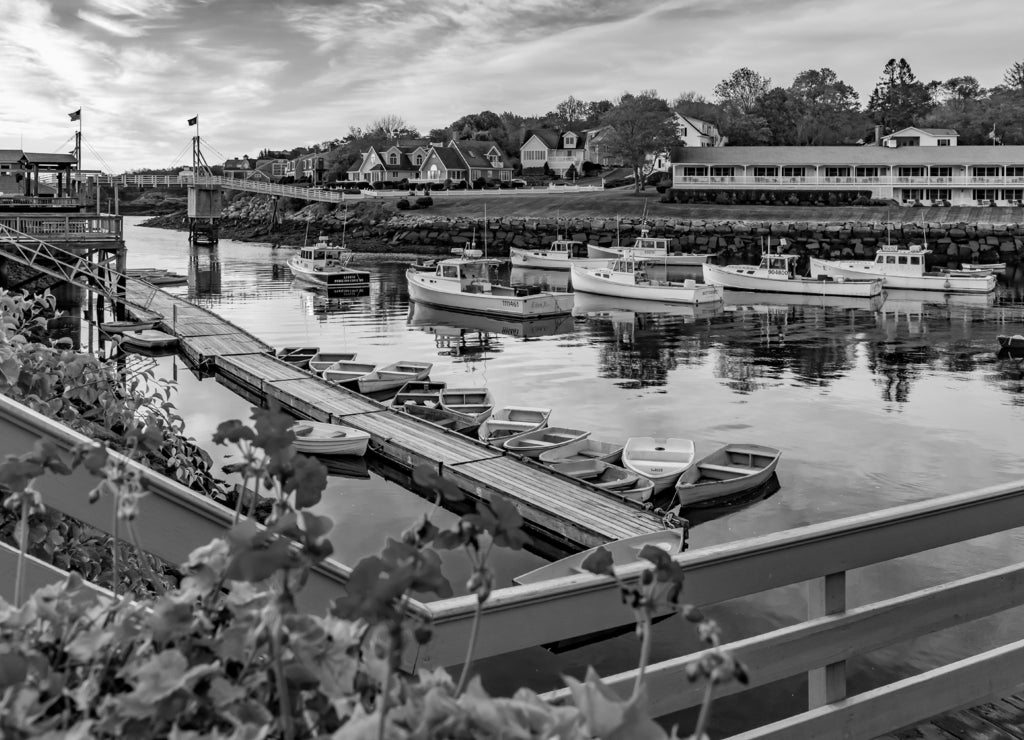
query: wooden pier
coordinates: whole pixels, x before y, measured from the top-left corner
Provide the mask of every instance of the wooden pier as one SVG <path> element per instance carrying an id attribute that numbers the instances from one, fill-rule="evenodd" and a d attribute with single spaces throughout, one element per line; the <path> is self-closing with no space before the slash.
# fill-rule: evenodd
<path id="1" fill-rule="evenodd" d="M 469 498 L 480 501 L 498 493 L 512 501 L 526 521 L 530 533 L 550 546 L 541 550 L 573 552 L 615 540 L 665 529 L 662 518 L 634 503 L 613 496 L 591 485 L 554 473 L 543 466 L 408 415 L 397 413 L 379 402 L 334 385 L 274 357 L 272 348 L 251 334 L 208 311 L 189 302 L 153 288 L 142 281 L 128 279 L 127 298 L 145 295 L 151 309 L 164 315 L 163 328 L 177 336 L 186 361 L 263 404 L 276 400 L 282 407 L 310 419 L 348 425 L 371 433 L 371 450 L 408 469 L 423 464 L 433 465 L 456 483 Z"/>

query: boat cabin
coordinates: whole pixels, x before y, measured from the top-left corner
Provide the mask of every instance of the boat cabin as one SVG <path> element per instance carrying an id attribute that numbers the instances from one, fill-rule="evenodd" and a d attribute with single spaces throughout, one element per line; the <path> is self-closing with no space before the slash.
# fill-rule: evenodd
<path id="1" fill-rule="evenodd" d="M 494 278 L 494 271 L 501 261 L 482 259 L 463 259 L 453 258 L 443 260 L 438 263 L 435 274 L 438 279 L 453 283 L 459 283 L 462 292 L 489 292 Z"/>
<path id="2" fill-rule="evenodd" d="M 643 228 L 640 235 L 636 240 L 632 248 L 635 250 L 649 250 L 650 252 L 669 253 L 669 239 L 662 237 L 651 237 L 647 228 Z"/>
<path id="3" fill-rule="evenodd" d="M 587 245 L 582 242 L 573 240 L 554 240 L 548 247 L 536 250 L 541 253 L 554 254 L 564 254 L 571 258 L 588 258 L 588 252 Z"/>
<path id="4" fill-rule="evenodd" d="M 766 253 L 762 255 L 761 260 L 758 266 L 758 270 L 765 271 L 770 275 L 778 275 L 793 278 L 797 277 L 796 270 L 797 255 Z"/>
<path id="5" fill-rule="evenodd" d="M 931 251 L 919 245 L 900 246 L 896 245 L 882 245 L 875 256 L 875 265 L 887 273 L 904 273 L 916 275 L 923 274 L 925 270 L 925 256 Z"/>
<path id="6" fill-rule="evenodd" d="M 324 268 L 345 267 L 351 259 L 352 254 L 349 250 L 324 243 L 318 242 L 315 246 L 300 248 L 299 258 L 311 263 L 315 263 L 319 266 Z"/>

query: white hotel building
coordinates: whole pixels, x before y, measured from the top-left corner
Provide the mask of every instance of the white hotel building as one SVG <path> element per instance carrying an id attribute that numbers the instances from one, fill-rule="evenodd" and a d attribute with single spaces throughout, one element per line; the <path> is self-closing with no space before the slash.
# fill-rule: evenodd
<path id="1" fill-rule="evenodd" d="M 673 189 L 708 192 L 747 190 L 801 192 L 828 191 L 858 192 L 872 198 L 892 199 L 907 205 L 922 204 L 1021 206 L 1024 199 L 1024 146 L 957 146 L 957 132 L 947 129 L 925 129 L 909 128 L 884 137 L 874 146 L 812 146 L 681 148 L 675 150 L 671 169 Z"/>

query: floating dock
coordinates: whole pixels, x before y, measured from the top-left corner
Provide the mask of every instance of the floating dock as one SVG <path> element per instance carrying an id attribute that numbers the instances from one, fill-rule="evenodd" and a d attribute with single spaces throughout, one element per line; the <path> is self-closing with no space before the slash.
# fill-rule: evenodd
<path id="1" fill-rule="evenodd" d="M 126 288 L 129 300 L 144 292 L 151 309 L 163 315 L 162 329 L 179 337 L 180 351 L 192 366 L 208 373 L 262 406 L 273 401 L 301 416 L 323 422 L 340 423 L 371 433 L 371 450 L 407 469 L 427 463 L 452 479 L 471 500 L 485 500 L 498 493 L 513 502 L 526 522 L 528 531 L 559 552 L 574 552 L 615 540 L 665 529 L 662 518 L 637 504 L 610 495 L 593 486 L 552 472 L 542 465 L 522 459 L 458 433 L 393 410 L 365 396 L 334 385 L 274 357 L 272 348 L 245 330 L 188 301 L 157 290 L 138 280 L 129 279 Z"/>

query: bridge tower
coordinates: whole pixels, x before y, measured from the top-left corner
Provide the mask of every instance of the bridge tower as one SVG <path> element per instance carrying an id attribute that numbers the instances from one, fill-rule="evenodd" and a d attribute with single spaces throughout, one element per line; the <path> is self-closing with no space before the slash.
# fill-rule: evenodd
<path id="1" fill-rule="evenodd" d="M 213 174 L 201 150 L 197 115 L 194 120 L 196 128 L 196 133 L 192 140 L 193 181 L 188 190 L 188 215 L 190 244 L 198 246 L 212 246 L 217 244 L 219 224 L 222 207 L 220 184 L 210 184 L 209 178 Z"/>

